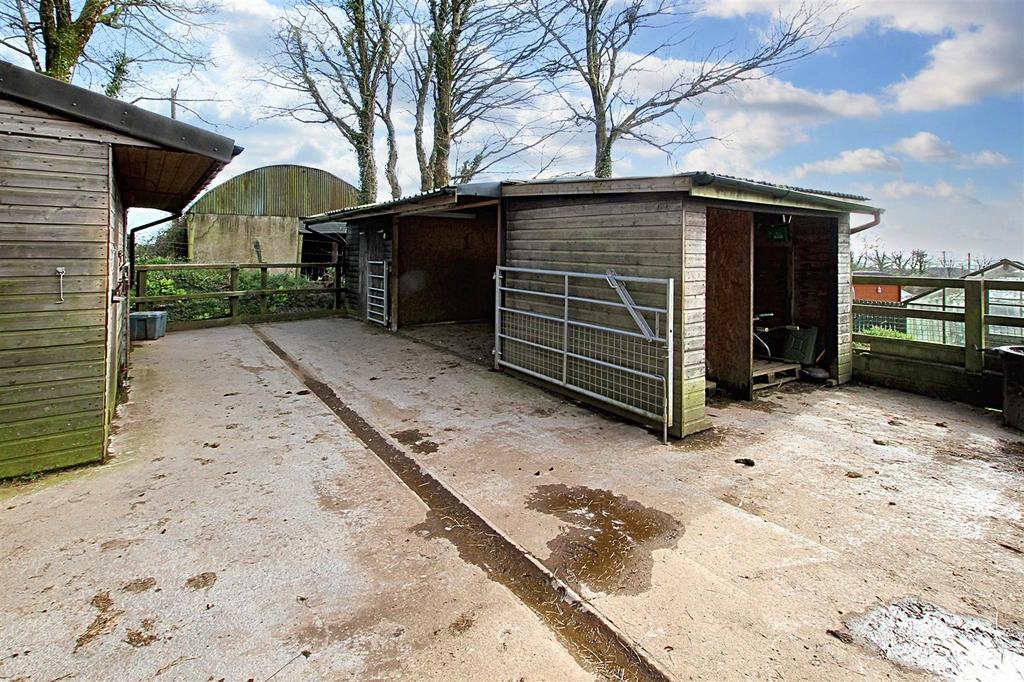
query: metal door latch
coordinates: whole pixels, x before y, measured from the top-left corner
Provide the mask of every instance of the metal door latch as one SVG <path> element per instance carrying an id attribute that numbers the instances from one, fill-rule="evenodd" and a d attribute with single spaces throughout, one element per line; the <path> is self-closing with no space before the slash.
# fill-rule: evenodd
<path id="1" fill-rule="evenodd" d="M 63 291 L 63 280 L 66 270 L 64 267 L 57 267 L 56 272 L 59 277 L 60 294 L 60 298 L 56 303 L 60 304 L 65 302 Z"/>

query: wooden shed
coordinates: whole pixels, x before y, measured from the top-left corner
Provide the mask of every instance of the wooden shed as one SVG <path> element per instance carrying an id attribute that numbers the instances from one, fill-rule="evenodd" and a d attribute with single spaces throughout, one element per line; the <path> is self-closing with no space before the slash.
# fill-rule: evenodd
<path id="1" fill-rule="evenodd" d="M 755 390 L 793 379 L 812 366 L 824 371 L 834 384 L 849 381 L 852 365 L 849 237 L 851 213 L 880 214 L 864 197 L 791 187 L 700 172 L 665 177 L 507 182 L 485 193 L 459 185 L 424 196 L 331 214 L 362 230 L 370 253 L 360 260 L 361 315 L 394 329 L 414 323 L 465 320 L 489 308 L 493 328 L 495 366 L 682 437 L 711 426 L 705 412 L 706 389 L 711 383 L 742 399 L 751 399 Z M 385 293 L 374 282 L 386 283 L 385 318 L 379 318 L 372 295 Z M 486 272 L 492 272 L 490 296 L 481 295 Z M 444 281 L 451 286 L 425 287 L 421 283 Z M 433 299 L 455 296 L 459 304 Z"/>
<path id="2" fill-rule="evenodd" d="M 240 150 L 232 140 L 0 61 L 0 478 L 100 460 L 104 454 L 127 351 L 126 331 L 129 272 L 126 248 L 126 212 L 129 207 L 151 208 L 174 213 L 181 211 Z"/>

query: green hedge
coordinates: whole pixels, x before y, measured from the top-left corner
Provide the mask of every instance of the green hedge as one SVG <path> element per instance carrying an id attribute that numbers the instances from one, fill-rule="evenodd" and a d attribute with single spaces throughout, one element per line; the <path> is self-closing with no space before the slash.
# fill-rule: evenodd
<path id="1" fill-rule="evenodd" d="M 164 296 L 223 291 L 230 291 L 230 270 L 218 269 L 204 269 L 198 264 L 195 269 L 176 271 L 148 271 L 146 296 Z M 170 321 L 203 320 L 230 316 L 229 299 L 214 299 L 149 304 L 148 309 L 166 310 Z M 289 313 L 331 308 L 334 299 L 330 293 L 283 293 L 267 295 L 267 313 Z M 333 286 L 333 278 L 329 272 L 324 281 L 315 281 L 306 277 L 282 273 L 270 273 L 268 279 L 266 289 L 319 288 L 329 288 Z M 261 274 L 259 269 L 242 269 L 239 274 L 239 290 L 253 290 L 261 288 Z M 240 298 L 240 310 L 242 314 L 260 314 L 261 296 L 253 295 Z M 181 262 L 168 258 L 154 257 L 140 260 L 139 264 L 163 264 Z"/>

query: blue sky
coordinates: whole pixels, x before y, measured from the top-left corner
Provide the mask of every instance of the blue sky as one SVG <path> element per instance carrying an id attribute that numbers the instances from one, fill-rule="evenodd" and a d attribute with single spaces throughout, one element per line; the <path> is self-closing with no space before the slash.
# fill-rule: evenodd
<path id="1" fill-rule="evenodd" d="M 615 175 L 661 174 L 687 170 L 707 170 L 812 187 L 864 194 L 887 211 L 881 226 L 865 233 L 854 248 L 877 242 L 886 249 L 914 249 L 1024 259 L 1024 47 L 1024 0 L 834 0 L 835 11 L 848 11 L 838 45 L 727 95 L 707 98 L 684 115 L 692 117 L 699 133 L 722 139 L 680 149 L 670 157 L 636 144 L 620 144 L 615 153 Z M 340 135 L 331 129 L 262 117 L 262 104 L 281 101 L 282 94 L 252 82 L 282 5 L 266 0 L 225 0 L 218 27 L 207 34 L 214 63 L 207 71 L 181 85 L 185 97 L 215 96 L 222 101 L 202 105 L 201 114 L 247 149 L 217 180 L 269 163 L 302 163 L 324 168 L 354 182 L 354 157 Z M 768 25 L 773 12 L 795 10 L 798 0 L 694 0 L 694 40 L 670 54 L 658 53 L 647 76 L 636 81 L 637 92 L 656 86 L 659 78 L 709 48 L 729 41 L 741 54 Z M 548 173 L 575 173 L 589 170 L 593 151 L 585 131 L 559 141 L 560 158 Z M 400 113 L 400 178 L 407 193 L 419 187 L 409 116 Z M 533 176 L 541 162 L 526 156 L 483 179 Z M 676 20 L 635 45 L 638 52 L 680 29 Z M 177 80 L 173 74 L 151 74 L 156 89 L 168 89 Z M 134 224 L 153 218 L 151 211 L 131 215 Z"/>

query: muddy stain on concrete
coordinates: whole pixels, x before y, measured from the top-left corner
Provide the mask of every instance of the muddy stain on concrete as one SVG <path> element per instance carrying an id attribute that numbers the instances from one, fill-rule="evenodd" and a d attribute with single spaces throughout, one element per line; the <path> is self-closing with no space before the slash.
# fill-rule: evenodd
<path id="1" fill-rule="evenodd" d="M 100 550 L 104 552 L 126 549 L 140 541 L 133 539 L 114 539 L 103 542 L 100 546 Z"/>
<path id="2" fill-rule="evenodd" d="M 984 462 L 994 469 L 1005 473 L 1016 474 L 1024 473 L 1024 441 L 1012 441 L 999 439 L 995 448 L 980 445 L 976 443 L 961 441 L 945 441 L 937 448 L 935 443 L 928 441 L 936 455 L 941 459 L 952 462 L 960 460 L 971 460 Z"/>
<path id="3" fill-rule="evenodd" d="M 397 441 L 408 447 L 418 454 L 432 454 L 438 451 L 439 446 L 436 442 L 429 440 L 430 434 L 423 433 L 418 429 L 409 429 L 397 432 L 391 434 Z"/>
<path id="4" fill-rule="evenodd" d="M 144 592 L 149 590 L 156 586 L 156 579 L 153 577 L 147 577 L 134 579 L 126 583 L 122 587 L 122 591 L 136 594 Z"/>
<path id="5" fill-rule="evenodd" d="M 949 680 L 1024 680 L 1024 633 L 1000 627 L 984 619 L 951 613 L 933 604 L 911 597 L 872 610 L 847 624 L 854 636 L 898 664 L 927 671 Z"/>
<path id="6" fill-rule="evenodd" d="M 598 592 L 624 594 L 639 594 L 650 589 L 654 550 L 674 547 L 683 532 L 681 524 L 670 515 L 609 491 L 580 486 L 572 487 L 557 484 L 539 486 L 527 500 L 527 508 L 553 515 L 566 523 L 560 534 L 548 543 L 551 554 L 545 563 L 552 571 L 576 585 L 583 584 Z"/>
<path id="7" fill-rule="evenodd" d="M 691 451 L 709 449 L 715 448 L 720 446 L 725 442 L 729 429 L 722 427 L 712 427 L 712 428 L 676 441 L 673 445 L 680 450 Z"/>
<path id="8" fill-rule="evenodd" d="M 329 482 L 323 481 L 317 481 L 313 486 L 320 507 L 326 511 L 342 514 L 353 509 L 354 505 L 348 500 L 339 495 L 336 488 Z"/>
<path id="9" fill-rule="evenodd" d="M 155 621 L 151 618 L 143 619 L 138 629 L 129 629 L 125 638 L 125 642 L 136 648 L 148 646 L 159 639 L 154 630 Z"/>
<path id="10" fill-rule="evenodd" d="M 505 587 L 543 620 L 566 649 L 586 668 L 604 678 L 622 680 L 649 680 L 666 681 L 671 679 L 642 647 L 628 639 L 540 566 L 533 558 L 499 532 L 444 485 L 341 400 L 331 387 L 311 374 L 258 328 L 252 327 L 254 333 L 331 410 L 350 431 L 400 478 L 428 507 L 427 519 L 414 529 L 427 538 L 443 538 L 451 543 L 463 560 L 479 568 L 491 579 Z"/>
<path id="11" fill-rule="evenodd" d="M 476 617 L 474 613 L 469 612 L 462 614 L 448 626 L 448 632 L 454 636 L 460 636 L 466 633 L 475 625 Z"/>
<path id="12" fill-rule="evenodd" d="M 217 573 L 208 570 L 207 572 L 203 572 L 191 577 L 185 582 L 185 586 L 193 591 L 203 589 L 208 589 L 214 585 L 217 580 Z"/>
<path id="13" fill-rule="evenodd" d="M 108 591 L 104 591 L 93 596 L 89 604 L 100 611 L 83 633 L 77 638 L 74 650 L 76 652 L 99 636 L 110 633 L 116 626 L 117 620 L 124 611 L 113 609 L 114 603 Z"/>

